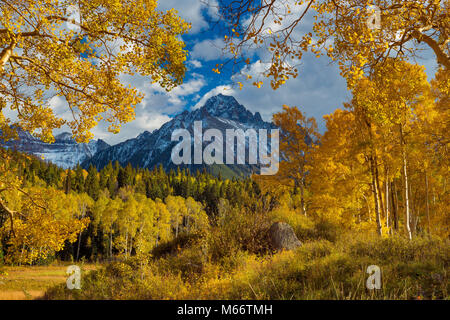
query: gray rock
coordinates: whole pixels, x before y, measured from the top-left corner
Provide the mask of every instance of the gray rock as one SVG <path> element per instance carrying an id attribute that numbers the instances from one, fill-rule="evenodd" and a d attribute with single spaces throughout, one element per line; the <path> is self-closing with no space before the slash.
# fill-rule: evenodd
<path id="1" fill-rule="evenodd" d="M 274 249 L 279 250 L 292 250 L 302 245 L 302 244 L 297 237 L 294 232 L 292 228 L 289 224 L 282 222 L 276 222 L 270 227 L 269 232 L 271 243 Z"/>

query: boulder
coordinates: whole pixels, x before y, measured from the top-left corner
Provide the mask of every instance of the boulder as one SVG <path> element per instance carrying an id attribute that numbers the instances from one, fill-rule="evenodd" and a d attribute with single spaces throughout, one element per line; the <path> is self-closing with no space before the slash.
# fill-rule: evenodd
<path id="1" fill-rule="evenodd" d="M 292 250 L 302 245 L 302 244 L 299 240 L 295 234 L 293 229 L 289 224 L 282 222 L 276 222 L 270 227 L 269 231 L 269 235 L 271 243 L 273 248 L 277 250 Z"/>

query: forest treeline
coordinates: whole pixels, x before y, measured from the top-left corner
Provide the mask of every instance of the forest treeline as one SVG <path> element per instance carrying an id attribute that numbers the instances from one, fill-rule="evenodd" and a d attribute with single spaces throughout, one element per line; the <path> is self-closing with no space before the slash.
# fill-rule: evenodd
<path id="1" fill-rule="evenodd" d="M 209 224 L 208 216 L 212 218 L 218 214 L 221 201 L 226 200 L 227 204 L 233 207 L 247 207 L 252 210 L 257 210 L 261 196 L 257 183 L 250 178 L 244 179 L 225 179 L 211 175 L 204 170 L 193 174 L 187 169 L 172 170 L 166 173 L 161 165 L 153 170 L 134 168 L 130 165 L 123 167 L 118 162 L 110 163 L 99 171 L 92 165 L 86 171 L 79 165 L 73 169 L 64 169 L 36 157 L 25 155 L 16 151 L 2 150 L 12 158 L 8 168 L 22 181 L 22 187 L 40 195 L 44 193 L 51 194 L 51 198 L 46 199 L 42 207 L 52 206 L 53 212 L 50 220 L 54 223 L 69 223 L 80 228 L 64 239 L 64 232 L 55 237 L 56 246 L 48 246 L 44 238 L 49 230 L 41 223 L 34 228 L 21 228 L 21 224 L 8 231 L 9 220 L 6 214 L 0 215 L 0 226 L 2 226 L 2 256 L 11 263 L 28 263 L 48 259 L 101 261 L 122 254 L 126 257 L 140 253 L 147 253 L 159 244 L 181 236 L 203 231 Z M 41 233 L 43 241 L 37 241 Z"/>

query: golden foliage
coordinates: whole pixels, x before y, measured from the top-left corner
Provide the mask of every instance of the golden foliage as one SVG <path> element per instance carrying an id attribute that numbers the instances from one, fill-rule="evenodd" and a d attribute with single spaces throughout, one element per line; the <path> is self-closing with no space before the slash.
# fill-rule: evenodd
<path id="1" fill-rule="evenodd" d="M 0 46 L 2 50 L 0 56 L 0 130 L 4 130 L 13 122 L 3 116 L 4 108 L 8 107 L 17 113 L 17 125 L 46 141 L 53 141 L 52 130 L 65 124 L 70 127 L 77 141 L 85 142 L 92 138 L 90 131 L 101 119 L 110 123 L 109 130 L 114 133 L 119 131 L 121 124 L 134 119 L 134 106 L 144 98 L 137 89 L 120 83 L 125 76 L 137 74 L 150 77 L 153 82 L 168 90 L 181 83 L 186 69 L 184 64 L 187 54 L 179 37 L 191 27 L 179 17 L 173 9 L 166 12 L 157 11 L 157 0 L 107 0 L 58 1 L 54 0 L 7 0 L 0 3 Z M 55 103 L 60 104 L 65 108 L 66 117 L 53 111 Z M 70 13 L 76 7 L 80 19 L 71 20 Z"/>

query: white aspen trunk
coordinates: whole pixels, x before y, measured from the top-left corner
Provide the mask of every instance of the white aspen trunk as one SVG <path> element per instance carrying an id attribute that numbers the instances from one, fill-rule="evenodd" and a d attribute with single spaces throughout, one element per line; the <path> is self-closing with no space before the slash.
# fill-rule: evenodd
<path id="1" fill-rule="evenodd" d="M 109 255 L 111 259 L 112 257 L 112 237 L 113 239 L 112 227 L 110 232 L 109 247 Z"/>
<path id="2" fill-rule="evenodd" d="M 426 210 L 427 214 L 428 232 L 430 236 L 431 234 L 430 220 L 429 205 L 429 190 L 428 177 L 427 172 L 425 169 L 425 173 L 426 197 Z"/>
<path id="3" fill-rule="evenodd" d="M 404 175 L 405 191 L 405 204 L 406 218 L 406 222 L 405 222 L 409 239 L 411 240 L 412 239 L 412 235 L 410 223 L 410 214 L 409 195 L 409 191 L 408 193 L 409 187 L 408 182 L 407 165 L 406 154 L 404 150 L 403 155 L 403 171 Z"/>
<path id="4" fill-rule="evenodd" d="M 78 241 L 77 252 L 76 261 L 80 260 L 79 259 L 79 255 L 80 251 L 81 242 L 82 230 L 79 235 Z"/>
<path id="5" fill-rule="evenodd" d="M 389 170 L 387 167 L 386 171 L 385 186 L 385 204 L 386 210 L 386 225 L 388 231 L 390 226 L 389 223 L 389 185 L 388 179 L 389 175 Z"/>
<path id="6" fill-rule="evenodd" d="M 131 235 L 130 237 L 130 246 L 129 253 L 130 257 L 132 253 L 133 240 L 133 238 Z"/>
<path id="7" fill-rule="evenodd" d="M 302 181 L 301 184 L 300 188 L 301 196 L 301 202 L 302 212 L 304 216 L 307 216 L 305 204 L 304 197 L 304 186 Z"/>
<path id="8" fill-rule="evenodd" d="M 403 135 L 403 130 L 402 125 L 401 123 L 399 127 L 400 131 L 400 141 L 402 148 L 403 166 L 403 170 L 405 189 L 405 210 L 406 220 L 405 222 L 408 235 L 408 236 L 411 241 L 412 237 L 411 226 L 410 224 L 411 216 L 409 198 L 409 186 L 408 182 L 407 165 L 406 150 L 406 146 Z"/>
<path id="9" fill-rule="evenodd" d="M 125 244 L 125 256 L 127 259 L 128 253 L 128 230 L 126 231 Z"/>
<path id="10" fill-rule="evenodd" d="M 372 179 L 372 183 L 373 193 L 375 205 L 376 221 L 377 227 L 377 231 L 380 236 L 382 235 L 382 229 L 380 215 L 380 208 L 379 195 L 379 191 L 377 187 L 377 185 L 375 173 L 374 162 L 372 158 L 370 163 L 371 167 Z"/>

